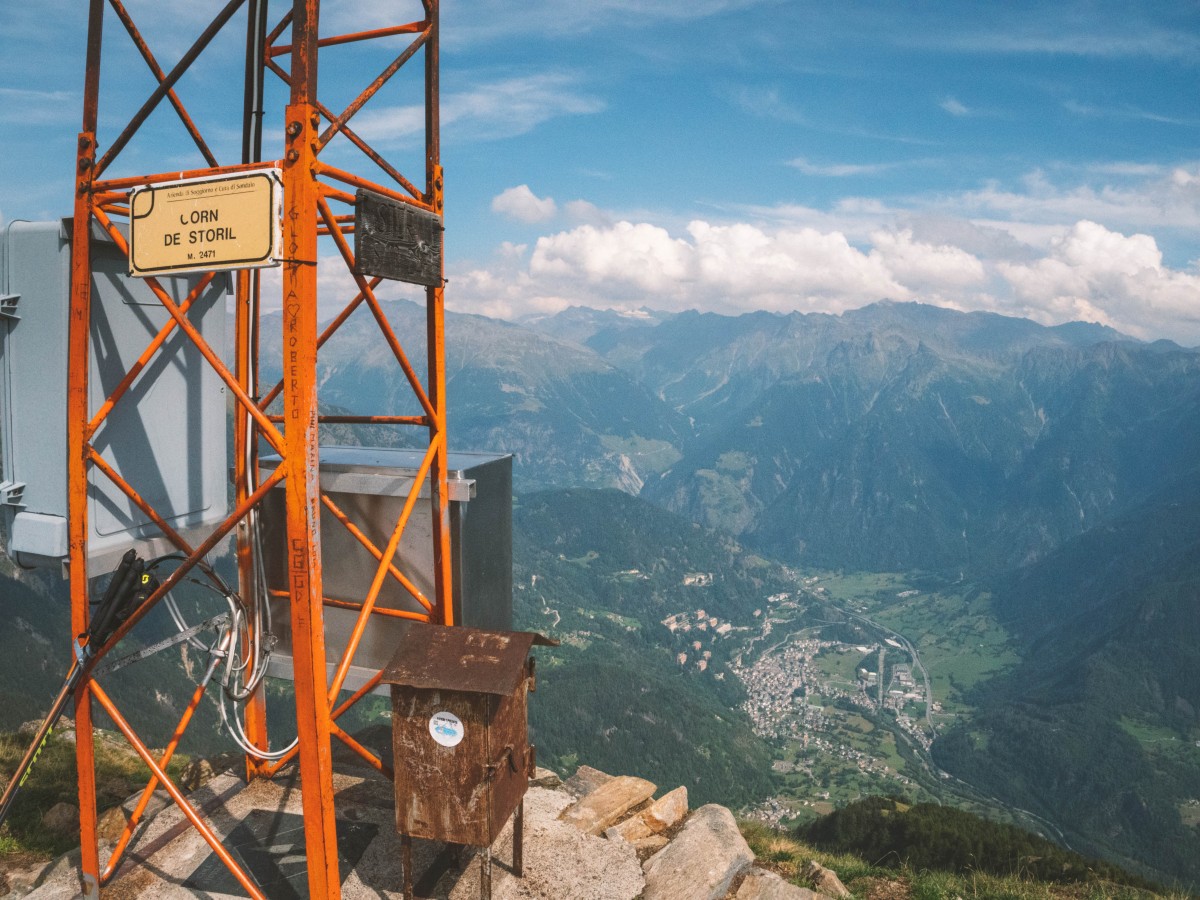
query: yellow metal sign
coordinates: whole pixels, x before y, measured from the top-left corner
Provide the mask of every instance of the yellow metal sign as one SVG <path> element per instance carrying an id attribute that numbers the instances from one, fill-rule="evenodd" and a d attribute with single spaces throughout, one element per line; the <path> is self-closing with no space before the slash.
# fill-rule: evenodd
<path id="1" fill-rule="evenodd" d="M 162 274 L 274 266 L 280 264 L 281 222 L 283 193 L 281 176 L 277 168 L 144 186 L 131 190 L 130 275 L 142 277 Z"/>

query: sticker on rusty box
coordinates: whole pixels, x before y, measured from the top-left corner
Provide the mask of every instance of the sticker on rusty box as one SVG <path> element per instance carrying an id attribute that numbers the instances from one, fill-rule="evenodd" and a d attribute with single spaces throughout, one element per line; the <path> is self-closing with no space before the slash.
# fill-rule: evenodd
<path id="1" fill-rule="evenodd" d="M 440 745 L 451 748 L 457 746 L 464 738 L 465 730 L 462 722 L 455 714 L 445 711 L 439 711 L 432 716 L 429 722 L 429 731 L 434 740 Z"/>

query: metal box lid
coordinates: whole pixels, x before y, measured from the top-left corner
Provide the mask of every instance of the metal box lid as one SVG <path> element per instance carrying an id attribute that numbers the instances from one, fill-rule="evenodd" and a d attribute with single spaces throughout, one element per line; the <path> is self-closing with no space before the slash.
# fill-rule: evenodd
<path id="1" fill-rule="evenodd" d="M 514 693 L 527 674 L 526 661 L 532 645 L 555 646 L 558 642 L 533 632 L 498 632 L 459 626 L 447 626 L 411 621 L 400 626 L 395 654 L 381 675 L 383 683 L 419 689 L 454 691 L 507 696 Z"/>

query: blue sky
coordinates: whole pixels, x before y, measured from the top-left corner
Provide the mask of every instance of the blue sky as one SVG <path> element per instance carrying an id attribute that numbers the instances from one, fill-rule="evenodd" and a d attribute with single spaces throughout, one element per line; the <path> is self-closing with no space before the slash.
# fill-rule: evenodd
<path id="1" fill-rule="evenodd" d="M 1105 322 L 1137 337 L 1200 344 L 1200 8 L 1197 2 L 796 2 L 792 0 L 600 0 L 593 2 L 443 0 L 443 150 L 447 176 L 448 303 L 455 309 L 508 317 L 551 312 L 573 304 L 620 308 L 838 311 L 886 298 L 1024 315 L 1049 324 L 1076 319 Z M 61 215 L 69 211 L 73 139 L 78 127 L 86 13 L 78 0 L 6 5 L 0 20 L 0 221 Z M 224 161 L 237 161 L 241 36 L 239 19 L 179 91 Z M 414 84 L 402 78 L 353 122 L 406 170 L 419 173 Z M 162 64 L 170 66 L 222 3 L 128 0 Z M 123 120 L 151 83 L 111 14 L 107 24 L 104 112 Z M 322 63 L 321 97 L 338 108 L 399 49 L 392 44 L 327 56 Z M 121 175 L 196 165 L 197 161 L 165 112 L 121 161 Z M 416 2 L 325 2 L 326 33 L 416 18 Z M 346 278 L 332 265 L 323 276 L 323 303 L 345 291 Z M 272 89 L 268 139 L 278 141 L 281 91 Z"/>

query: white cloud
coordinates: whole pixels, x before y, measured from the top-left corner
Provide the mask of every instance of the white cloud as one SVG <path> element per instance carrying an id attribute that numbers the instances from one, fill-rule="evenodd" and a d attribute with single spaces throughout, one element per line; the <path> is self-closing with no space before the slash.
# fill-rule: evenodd
<path id="1" fill-rule="evenodd" d="M 605 226 L 613 224 L 613 217 L 608 213 L 587 200 L 574 200 L 565 204 L 564 210 L 567 216 L 574 222 Z"/>
<path id="2" fill-rule="evenodd" d="M 1103 323 L 1140 339 L 1170 338 L 1186 345 L 1200 344 L 1200 273 L 1170 268 L 1154 236 L 1116 230 L 1083 218 L 1066 225 L 1001 222 L 983 224 L 936 213 L 912 214 L 867 199 L 847 201 L 828 214 L 799 206 L 775 211 L 775 223 L 695 220 L 673 228 L 649 221 L 596 221 L 540 237 L 532 247 L 500 254 L 494 264 L 454 276 L 452 290 L 454 307 L 508 317 L 581 305 L 620 309 L 699 309 L 734 314 L 757 309 L 840 312 L 882 299 L 917 300 L 964 310 L 980 309 L 1027 317 L 1048 325 L 1077 320 Z M 1200 190 L 1200 175 L 1182 167 L 1167 177 L 1182 190 Z"/>
<path id="3" fill-rule="evenodd" d="M 676 236 L 657 224 L 620 221 L 608 226 L 586 225 L 538 238 L 526 266 L 519 257 L 499 258 L 492 267 L 456 274 L 452 281 L 455 306 L 476 311 L 503 310 L 509 315 L 549 311 L 579 303 L 632 309 L 648 303 L 659 308 L 700 308 L 739 312 L 753 309 L 850 308 L 883 298 L 910 299 L 913 294 L 891 275 L 882 257 L 857 250 L 840 233 L 823 233 L 809 228 L 767 230 L 745 223 L 725 225 L 696 220 L 687 225 L 684 235 Z"/>
<path id="4" fill-rule="evenodd" d="M 770 0 L 591 0 L 585 3 L 564 3 L 559 0 L 529 0 L 521 6 L 520 15 L 515 15 L 511 4 L 502 0 L 466 0 L 460 3 L 448 4 L 442 14 L 445 33 L 449 40 L 462 43 L 473 43 L 500 39 L 513 34 L 526 34 L 533 22 L 540 32 L 558 36 L 582 34 L 606 27 L 625 27 L 632 16 L 645 23 L 697 20 L 760 5 Z"/>
<path id="5" fill-rule="evenodd" d="M 76 123 L 80 116 L 81 98 L 77 92 L 52 90 L 34 90 L 0 86 L 0 122 L 24 128 L 40 125 L 64 126 Z"/>
<path id="6" fill-rule="evenodd" d="M 1082 219 L 1104 223 L 1111 227 L 1123 230 L 1178 228 L 1193 231 L 1200 230 L 1200 164 L 1193 163 L 1176 167 L 1167 175 L 1156 169 L 1149 178 L 1122 185 L 1082 183 L 1063 188 L 1052 182 L 1044 171 L 1036 170 L 1025 177 L 1021 190 L 1003 188 L 995 184 L 961 194 L 942 197 L 927 205 L 928 209 L 948 212 L 977 220 L 982 218 L 998 224 L 1007 221 L 1014 227 L 1052 225 L 1054 234 L 1066 225 Z M 1111 174 L 1135 175 L 1126 164 L 1124 172 Z"/>
<path id="7" fill-rule="evenodd" d="M 441 97 L 441 120 L 443 140 L 470 141 L 496 140 L 525 134 L 547 121 L 560 116 L 595 114 L 606 107 L 601 99 L 578 91 L 576 76 L 567 73 L 548 72 L 478 84 L 467 90 L 443 93 Z M 385 146 L 408 145 L 424 135 L 424 105 L 373 108 L 369 107 L 353 119 L 353 127 L 370 142 Z"/>
<path id="8" fill-rule="evenodd" d="M 836 178 L 877 174 L 897 167 L 900 163 L 862 164 L 819 164 L 813 163 L 803 158 L 797 158 L 789 161 L 788 165 L 797 169 L 807 175 Z"/>
<path id="9" fill-rule="evenodd" d="M 1184 342 L 1195 342 L 1200 317 L 1200 277 L 1165 267 L 1155 239 L 1147 234 L 1124 235 L 1087 220 L 1080 221 L 1054 241 L 1048 254 L 1036 262 L 1024 265 L 1001 263 L 996 267 L 1018 297 L 1052 319 L 1085 317 L 1100 321 L 1139 337 L 1177 336 Z"/>
<path id="10" fill-rule="evenodd" d="M 955 98 L 951 96 L 946 98 L 940 102 L 939 106 L 948 113 L 957 117 L 963 117 L 971 115 L 971 110 Z"/>
<path id="11" fill-rule="evenodd" d="M 525 183 L 505 190 L 494 198 L 491 203 L 492 211 L 522 223 L 535 223 L 552 219 L 557 213 L 557 205 L 552 197 L 538 198 Z"/>
<path id="12" fill-rule="evenodd" d="M 932 244 L 915 240 L 911 228 L 898 231 L 878 231 L 872 237 L 874 247 L 871 252 L 900 283 L 928 298 L 928 292 L 959 291 L 984 283 L 986 275 L 983 263 L 977 258 L 959 247 L 948 244 Z"/>
<path id="13" fill-rule="evenodd" d="M 809 125 L 807 118 L 802 110 L 783 97 L 777 88 L 742 85 L 722 91 L 723 95 L 737 107 L 747 113 L 762 118 L 799 125 Z"/>
<path id="14" fill-rule="evenodd" d="M 1119 33 L 1089 32 L 1068 28 L 1053 33 L 1048 30 L 1038 33 L 1031 31 L 1022 35 L 1011 30 L 949 38 L 941 34 L 937 39 L 939 47 L 948 50 L 971 53 L 1020 54 L 1106 58 L 1141 58 L 1171 60 L 1193 60 L 1200 51 L 1200 38 L 1193 32 L 1140 27 Z"/>

